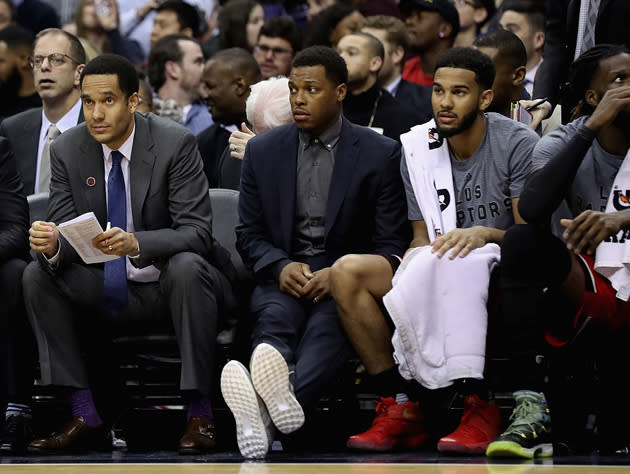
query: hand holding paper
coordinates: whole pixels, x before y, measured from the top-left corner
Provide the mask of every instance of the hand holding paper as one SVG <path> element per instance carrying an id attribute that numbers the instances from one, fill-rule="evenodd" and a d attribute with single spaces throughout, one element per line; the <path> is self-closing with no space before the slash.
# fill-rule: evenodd
<path id="1" fill-rule="evenodd" d="M 66 240 L 72 245 L 84 262 L 88 264 L 105 262 L 119 258 L 119 256 L 114 254 L 105 254 L 99 248 L 95 248 L 93 244 L 93 240 L 96 236 L 103 235 L 103 230 L 93 212 L 88 212 L 71 220 L 58 225 L 57 227 Z"/>

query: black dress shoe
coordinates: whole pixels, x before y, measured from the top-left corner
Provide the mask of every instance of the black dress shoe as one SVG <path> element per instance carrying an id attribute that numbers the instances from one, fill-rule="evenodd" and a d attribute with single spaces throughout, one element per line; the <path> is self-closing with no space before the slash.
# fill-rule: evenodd
<path id="1" fill-rule="evenodd" d="M 112 451 L 112 442 L 111 431 L 103 425 L 96 427 L 92 427 L 86 424 L 83 417 L 75 417 L 57 433 L 54 433 L 51 437 L 32 441 L 28 447 L 28 451 L 32 453 L 42 454 L 65 453 L 77 453 L 89 451 Z"/>
<path id="2" fill-rule="evenodd" d="M 32 439 L 31 419 L 21 415 L 11 415 L 4 422 L 0 436 L 0 453 L 10 455 L 8 454 L 18 455 L 26 453 L 26 449 L 28 444 Z"/>
<path id="3" fill-rule="evenodd" d="M 203 417 L 192 417 L 188 422 L 185 433 L 180 440 L 179 449 L 179 454 L 202 454 L 212 451 L 216 447 L 215 430 L 214 425 L 210 423 Z"/>

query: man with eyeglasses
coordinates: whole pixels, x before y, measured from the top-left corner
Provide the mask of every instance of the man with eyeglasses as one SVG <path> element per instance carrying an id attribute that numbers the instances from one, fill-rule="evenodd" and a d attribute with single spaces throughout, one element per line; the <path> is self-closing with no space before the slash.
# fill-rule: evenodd
<path id="1" fill-rule="evenodd" d="M 35 90 L 28 60 L 32 52 L 33 42 L 33 36 L 31 32 L 17 25 L 10 25 L 0 30 L 0 123 L 6 118 L 28 109 L 40 106 L 41 102 Z"/>
<path id="2" fill-rule="evenodd" d="M 57 136 L 83 121 L 83 117 L 80 99 L 79 78 L 86 61 L 85 51 L 76 37 L 60 29 L 45 29 L 36 36 L 30 61 L 35 88 L 43 106 L 26 111 L 4 120 L 0 126 L 0 134 L 8 139 L 15 154 L 18 168 L 24 187 L 23 191 L 26 195 L 42 192 L 48 192 L 50 179 L 50 164 L 49 149 L 52 142 Z"/>
<path id="3" fill-rule="evenodd" d="M 258 41 L 254 49 L 254 56 L 260 67 L 263 79 L 280 76 L 288 76 L 291 69 L 291 64 L 294 57 L 301 47 L 301 35 L 299 30 L 293 19 L 289 17 L 275 17 L 265 22 L 260 31 Z"/>

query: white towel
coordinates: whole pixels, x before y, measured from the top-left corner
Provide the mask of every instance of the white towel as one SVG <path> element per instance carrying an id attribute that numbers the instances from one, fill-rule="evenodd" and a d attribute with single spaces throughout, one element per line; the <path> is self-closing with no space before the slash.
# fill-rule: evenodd
<path id="1" fill-rule="evenodd" d="M 446 257 L 440 258 L 431 252 L 431 246 L 417 247 L 406 255 L 392 282 L 393 288 L 384 296 L 384 303 L 396 327 L 392 340 L 394 355 L 400 373 L 407 380 L 414 379 L 431 390 L 451 385 L 455 379 L 468 378 L 482 379 L 484 370 L 487 324 L 487 305 L 490 274 L 500 258 L 500 250 L 498 244 L 488 244 L 474 250 L 464 258 L 451 260 Z"/>
<path id="2" fill-rule="evenodd" d="M 628 301 L 630 294 L 630 242 L 624 237 L 627 231 L 621 230 L 617 235 L 609 237 L 598 245 L 595 256 L 595 270 L 609 280 L 617 293 L 617 298 L 624 301 Z M 605 212 L 615 212 L 630 208 L 630 149 L 625 157 L 615 178 L 608 200 Z"/>
<path id="3" fill-rule="evenodd" d="M 456 227 L 456 207 L 450 158 L 446 140 L 440 141 L 437 136 L 434 119 L 426 123 L 414 127 L 408 132 L 400 136 L 412 186 L 426 225 L 430 241 L 451 230 Z"/>

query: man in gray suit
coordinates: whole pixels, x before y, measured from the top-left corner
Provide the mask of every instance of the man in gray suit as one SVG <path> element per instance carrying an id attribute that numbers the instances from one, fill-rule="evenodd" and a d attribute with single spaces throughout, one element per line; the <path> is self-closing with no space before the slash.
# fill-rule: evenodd
<path id="1" fill-rule="evenodd" d="M 23 191 L 26 195 L 48 191 L 50 176 L 49 155 L 45 152 L 46 142 L 54 140 L 53 136 L 63 132 L 83 121 L 83 114 L 81 108 L 79 80 L 86 61 L 84 48 L 76 37 L 60 29 L 48 29 L 39 33 L 35 40 L 31 61 L 33 72 L 35 88 L 42 101 L 42 107 L 30 109 L 5 119 L 0 123 L 0 135 L 7 138 L 16 158 L 17 167 L 24 186 Z"/>
<path id="2" fill-rule="evenodd" d="M 68 387 L 73 415 L 71 422 L 50 438 L 32 441 L 29 451 L 42 453 L 111 448 L 109 428 L 97 410 L 81 348 L 92 347 L 110 331 L 133 324 L 145 330 L 165 322 L 174 328 L 182 361 L 180 387 L 189 400 L 187 429 L 180 441 L 180 453 L 197 453 L 211 450 L 215 444 L 209 395 L 218 317 L 235 306 L 231 286 L 224 273 L 232 269 L 228 253 L 211 236 L 211 210 L 207 183 L 194 136 L 180 125 L 152 114 L 138 115 L 138 79 L 133 65 L 119 55 L 102 55 L 91 61 L 81 74 L 81 94 L 86 122 L 61 135 L 51 146 L 51 189 L 48 222 L 35 221 L 30 228 L 30 244 L 40 257 L 26 268 L 23 280 L 27 312 L 36 335 L 39 348 L 42 383 Z M 93 210 L 102 227 L 109 229 L 93 238 L 92 245 L 104 254 L 121 257 L 103 264 L 85 265 L 73 248 L 59 233 L 56 225 Z"/>

